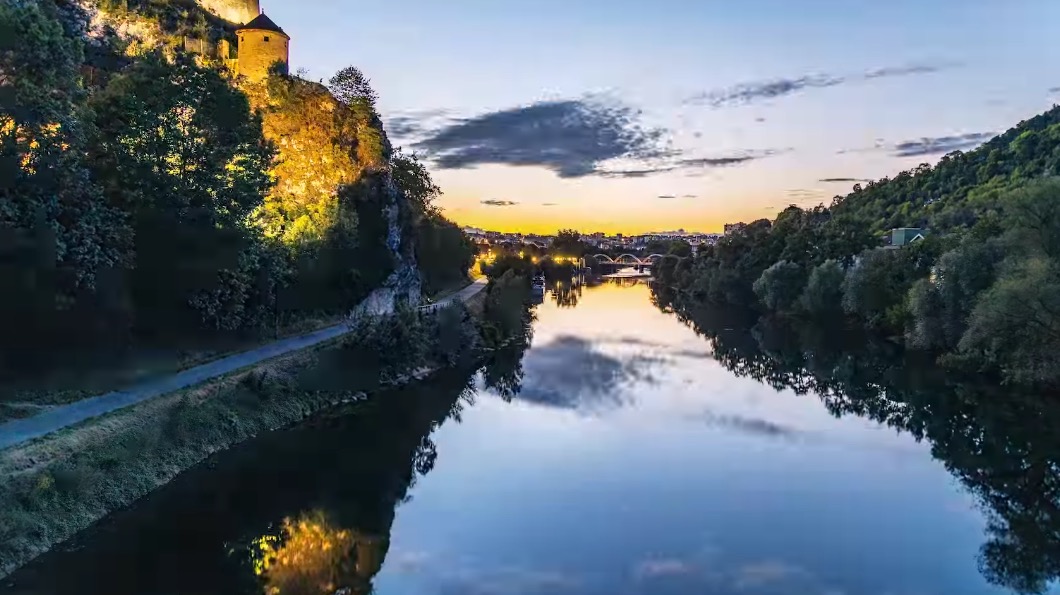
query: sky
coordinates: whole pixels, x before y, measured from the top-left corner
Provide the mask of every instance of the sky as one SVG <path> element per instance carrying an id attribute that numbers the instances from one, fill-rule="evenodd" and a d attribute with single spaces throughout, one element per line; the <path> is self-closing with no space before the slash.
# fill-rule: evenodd
<path id="1" fill-rule="evenodd" d="M 292 36 L 291 66 L 316 81 L 352 64 L 367 74 L 381 98 L 378 105 L 392 144 L 422 157 L 444 194 L 437 203 L 457 223 L 495 230 L 546 233 L 570 227 L 586 232 L 719 231 L 725 223 L 771 217 L 791 203 L 808 208 L 849 192 L 853 184 L 934 162 L 951 149 L 968 150 L 1060 101 L 1060 45 L 1054 42 L 1060 7 L 1056 0 L 696 0 L 539 0 L 533 3 L 490 0 L 391 0 L 373 3 L 332 0 L 263 0 L 262 9 Z"/>

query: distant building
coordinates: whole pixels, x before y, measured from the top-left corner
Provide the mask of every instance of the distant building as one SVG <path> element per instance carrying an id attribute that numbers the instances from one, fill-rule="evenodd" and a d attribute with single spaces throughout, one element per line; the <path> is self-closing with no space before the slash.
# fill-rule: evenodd
<path id="1" fill-rule="evenodd" d="M 746 223 L 740 222 L 738 223 L 730 223 L 724 225 L 724 233 L 727 235 L 731 233 L 743 230 L 747 226 Z"/>
<path id="2" fill-rule="evenodd" d="M 895 249 L 924 240 L 928 232 L 921 228 L 896 228 L 891 230 L 889 235 L 885 239 L 885 247 Z"/>

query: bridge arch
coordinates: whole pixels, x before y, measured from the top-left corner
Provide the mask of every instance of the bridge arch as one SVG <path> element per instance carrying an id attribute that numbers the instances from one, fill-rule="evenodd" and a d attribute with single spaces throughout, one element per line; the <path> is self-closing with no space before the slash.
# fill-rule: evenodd
<path id="1" fill-rule="evenodd" d="M 665 258 L 665 255 L 659 254 L 652 254 L 645 258 L 646 261 L 654 262 L 653 263 L 658 260 Z"/>
<path id="2" fill-rule="evenodd" d="M 631 254 L 623 254 L 618 257 L 615 261 L 616 262 L 632 264 L 643 264 L 643 261 L 636 256 Z"/>
<path id="3" fill-rule="evenodd" d="M 598 254 L 593 256 L 594 259 L 604 262 L 611 263 L 615 262 L 609 255 L 603 254 Z"/>

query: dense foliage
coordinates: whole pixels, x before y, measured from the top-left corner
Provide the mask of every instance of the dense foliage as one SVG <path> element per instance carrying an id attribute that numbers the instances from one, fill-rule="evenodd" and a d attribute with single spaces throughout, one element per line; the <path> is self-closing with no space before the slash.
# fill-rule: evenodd
<path id="1" fill-rule="evenodd" d="M 1055 355 L 1060 345 L 1060 183 L 1054 176 L 1060 173 L 1060 107 L 1021 124 L 972 152 L 947 154 L 936 167 L 926 166 L 860 187 L 830 206 L 804 210 L 792 205 L 772 221 L 755 221 L 687 259 L 664 258 L 655 265 L 656 278 L 679 292 L 682 308 L 705 302 L 760 305 L 762 309 L 799 317 L 841 317 L 935 355 L 946 364 L 998 375 L 1003 381 L 1053 387 L 1060 385 L 1060 368 Z M 884 232 L 896 226 L 918 226 L 924 236 L 909 244 L 885 245 Z"/>
<path id="2" fill-rule="evenodd" d="M 29 363 L 63 355 L 66 349 L 114 350 L 149 342 L 208 341 L 219 334 L 272 332 L 303 316 L 344 313 L 387 278 L 396 267 L 395 227 L 403 239 L 418 241 L 425 287 L 432 292 L 464 281 L 474 250 L 461 231 L 431 205 L 440 192 L 417 160 L 392 152 L 374 107 L 375 95 L 364 75 L 350 66 L 332 79 L 332 89 L 276 72 L 259 84 L 234 82 L 222 64 L 165 48 L 128 53 L 114 31 L 88 46 L 84 38 L 89 15 L 65 0 L 0 4 L 0 266 L 7 282 L 0 303 L 6 331 L 0 341 L 0 364 Z M 119 9 L 170 32 L 174 27 L 159 20 L 170 13 L 158 3 L 123 2 Z M 99 65 L 84 70 L 88 48 L 93 55 L 129 53 L 101 75 Z M 217 25 L 203 15 L 203 28 Z"/>

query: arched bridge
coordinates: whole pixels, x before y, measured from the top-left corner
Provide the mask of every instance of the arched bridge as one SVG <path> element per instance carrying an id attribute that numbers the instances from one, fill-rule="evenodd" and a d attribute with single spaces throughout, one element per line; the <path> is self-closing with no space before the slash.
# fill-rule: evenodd
<path id="1" fill-rule="evenodd" d="M 598 254 L 591 257 L 599 262 L 607 264 L 638 265 L 649 266 L 653 264 L 658 260 L 664 258 L 664 255 L 658 254 L 651 254 L 643 259 L 631 254 L 626 254 L 620 255 L 616 260 L 605 254 Z"/>

